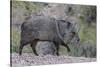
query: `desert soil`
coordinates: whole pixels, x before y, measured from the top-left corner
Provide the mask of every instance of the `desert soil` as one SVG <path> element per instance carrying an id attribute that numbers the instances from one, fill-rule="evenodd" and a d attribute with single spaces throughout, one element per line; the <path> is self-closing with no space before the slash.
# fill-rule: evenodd
<path id="1" fill-rule="evenodd" d="M 32 66 L 37 65 L 42 65 L 55 64 L 62 64 L 73 63 L 77 63 L 88 62 L 92 62 L 96 61 L 96 58 L 92 58 L 78 57 L 64 56 L 54 56 L 50 55 L 42 56 L 35 56 L 34 54 L 30 53 L 23 53 L 22 56 L 18 56 L 20 55 L 17 53 L 12 53 L 11 56 L 11 63 L 12 67 L 21 67 L 26 66 L 30 66 L 34 65 Z"/>

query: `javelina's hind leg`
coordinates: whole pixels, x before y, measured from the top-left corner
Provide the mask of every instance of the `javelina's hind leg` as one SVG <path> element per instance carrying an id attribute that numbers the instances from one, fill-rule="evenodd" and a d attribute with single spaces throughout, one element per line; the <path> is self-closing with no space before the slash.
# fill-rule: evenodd
<path id="1" fill-rule="evenodd" d="M 20 45 L 19 50 L 19 55 L 23 55 L 22 54 L 23 45 Z"/>
<path id="2" fill-rule="evenodd" d="M 36 43 L 37 45 L 38 40 L 33 40 L 31 44 L 32 49 L 34 53 L 34 54 L 38 56 L 38 55 L 35 48 L 36 48 Z"/>
<path id="3" fill-rule="evenodd" d="M 19 51 L 19 55 L 22 55 L 22 50 L 24 46 L 24 44 L 20 44 Z"/>
<path id="4" fill-rule="evenodd" d="M 26 42 L 20 41 L 19 53 L 19 55 L 22 55 L 22 50 L 24 46 L 28 44 L 28 42 Z"/>

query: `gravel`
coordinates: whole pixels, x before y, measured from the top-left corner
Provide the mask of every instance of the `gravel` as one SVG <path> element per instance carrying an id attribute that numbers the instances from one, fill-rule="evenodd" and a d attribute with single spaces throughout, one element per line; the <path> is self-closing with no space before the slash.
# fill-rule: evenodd
<path id="1" fill-rule="evenodd" d="M 11 63 L 12 67 L 19 67 L 28 66 L 41 65 L 55 64 L 59 64 L 72 63 L 77 63 L 88 62 L 92 62 L 96 61 L 96 58 L 92 58 L 78 57 L 64 56 L 60 55 L 62 56 L 54 56 L 50 55 L 42 56 L 35 56 L 34 54 L 30 53 L 23 53 L 22 56 L 18 56 L 20 55 L 17 53 L 12 53 L 11 56 Z"/>

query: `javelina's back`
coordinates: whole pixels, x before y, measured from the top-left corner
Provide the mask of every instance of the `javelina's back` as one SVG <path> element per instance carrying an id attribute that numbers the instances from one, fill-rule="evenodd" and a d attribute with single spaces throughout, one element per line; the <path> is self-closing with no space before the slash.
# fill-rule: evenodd
<path id="1" fill-rule="evenodd" d="M 28 42 L 26 43 L 30 42 L 35 39 L 44 40 L 45 40 L 49 41 L 47 40 L 51 41 L 59 39 L 57 38 L 56 27 L 55 23 L 53 18 L 44 17 L 46 18 L 42 17 L 38 17 L 34 19 L 32 20 L 34 21 L 30 20 L 32 21 L 29 20 L 24 22 L 21 27 L 21 40 L 24 42 Z"/>

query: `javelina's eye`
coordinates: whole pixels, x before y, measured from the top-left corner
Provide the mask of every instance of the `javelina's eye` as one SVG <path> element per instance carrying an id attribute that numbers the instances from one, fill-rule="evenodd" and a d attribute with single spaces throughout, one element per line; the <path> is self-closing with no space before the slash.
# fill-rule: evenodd
<path id="1" fill-rule="evenodd" d="M 73 35 L 75 35 L 75 32 L 72 32 Z"/>
<path id="2" fill-rule="evenodd" d="M 67 28 L 70 28 L 71 24 L 68 20 L 67 24 Z"/>
<path id="3" fill-rule="evenodd" d="M 71 35 L 73 38 L 76 33 L 75 32 L 71 32 Z"/>

